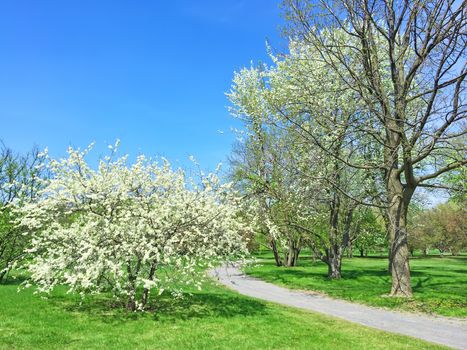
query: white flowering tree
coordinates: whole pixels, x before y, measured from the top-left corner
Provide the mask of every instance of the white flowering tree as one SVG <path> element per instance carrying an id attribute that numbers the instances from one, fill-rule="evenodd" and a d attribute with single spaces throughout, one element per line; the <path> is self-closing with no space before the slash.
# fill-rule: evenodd
<path id="1" fill-rule="evenodd" d="M 165 289 L 177 292 L 173 287 L 179 281 L 200 287 L 200 272 L 205 268 L 217 262 L 235 258 L 245 253 L 245 243 L 240 234 L 248 229 L 240 220 L 237 214 L 237 199 L 228 184 L 220 184 L 216 175 L 209 174 L 196 183 L 186 177 L 182 170 L 173 170 L 166 159 L 161 164 L 143 156 L 138 157 L 134 164 L 128 165 L 127 157 L 116 158 L 115 152 L 101 160 L 96 169 L 90 168 L 85 159 L 91 147 L 82 151 L 70 148 L 66 159 L 50 160 L 49 165 L 51 177 L 40 194 L 40 198 L 19 209 L 22 217 L 19 224 L 27 229 L 32 236 L 32 245 L 28 251 L 32 257 L 28 267 L 31 274 L 31 282 L 37 285 L 40 292 L 48 292 L 60 283 L 66 285 L 73 291 L 84 294 L 111 291 L 115 297 L 125 298 L 129 310 L 144 309 L 151 291 L 162 293 Z"/>
<path id="2" fill-rule="evenodd" d="M 247 174 L 246 179 L 257 184 L 254 194 L 269 198 L 263 201 L 269 221 L 260 218 L 260 222 L 275 223 L 275 231 L 268 226 L 269 232 L 276 232 L 275 238 L 285 238 L 289 245 L 289 251 L 298 253 L 302 244 L 307 242 L 315 255 L 328 265 L 328 277 L 335 279 L 341 278 L 342 259 L 345 249 L 350 245 L 355 224 L 353 216 L 360 206 L 370 201 L 375 195 L 374 174 L 348 166 L 345 162 L 355 161 L 364 157 L 367 140 L 361 137 L 358 141 L 353 139 L 351 124 L 364 113 L 354 92 L 348 89 L 335 73 L 324 65 L 317 52 L 303 42 L 292 41 L 289 46 L 289 53 L 278 57 L 271 55 L 273 66 L 265 65 L 243 69 L 234 76 L 232 88 L 227 95 L 232 103 L 231 111 L 234 116 L 244 121 L 248 138 L 245 143 L 245 150 L 250 151 L 250 158 L 245 157 L 237 168 Z M 288 254 L 289 258 L 298 254 Z"/>

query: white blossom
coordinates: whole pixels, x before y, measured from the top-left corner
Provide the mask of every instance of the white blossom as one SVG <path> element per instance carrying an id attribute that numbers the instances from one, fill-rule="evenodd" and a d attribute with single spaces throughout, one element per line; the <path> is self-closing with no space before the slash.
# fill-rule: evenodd
<path id="1" fill-rule="evenodd" d="M 138 291 L 156 288 L 160 294 L 164 289 L 174 290 L 175 281 L 181 280 L 199 287 L 199 273 L 207 266 L 245 254 L 246 248 L 240 233 L 250 228 L 240 220 L 238 213 L 239 200 L 229 184 L 221 184 L 216 174 L 209 174 L 201 179 L 202 186 L 187 178 L 182 170 L 173 170 L 169 162 L 165 159 L 160 163 L 140 155 L 134 164 L 128 165 L 127 155 L 119 158 L 107 157 L 100 161 L 97 170 L 90 167 L 84 159 L 91 148 L 87 147 L 83 152 L 69 147 L 67 159 L 50 160 L 48 166 L 52 176 L 40 194 L 39 199 L 18 208 L 22 218 L 19 224 L 32 234 L 32 243 L 28 250 L 32 257 L 28 266 L 32 280 L 38 287 L 38 291 L 47 292 L 59 284 L 68 285 L 70 290 L 84 293 L 110 291 L 116 296 L 125 296 L 135 308 L 144 308 L 145 300 L 137 302 L 135 298 Z M 113 153 L 118 146 L 118 141 L 112 148 Z"/>

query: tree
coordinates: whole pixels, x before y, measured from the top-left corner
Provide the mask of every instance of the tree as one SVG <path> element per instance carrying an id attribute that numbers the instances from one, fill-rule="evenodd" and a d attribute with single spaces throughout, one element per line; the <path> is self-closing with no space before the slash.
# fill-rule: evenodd
<path id="1" fill-rule="evenodd" d="M 305 43 L 318 53 L 325 66 L 334 71 L 352 92 L 356 92 L 370 114 L 364 113 L 352 125 L 355 140 L 367 136 L 373 140 L 373 146 L 384 150 L 381 158 L 350 162 L 340 159 L 350 166 L 371 171 L 379 171 L 384 180 L 386 213 L 388 220 L 390 248 L 389 260 L 392 274 L 391 296 L 411 297 L 407 221 L 407 213 L 413 194 L 418 187 L 441 188 L 446 186 L 435 181 L 442 175 L 467 163 L 465 155 L 465 78 L 467 74 L 465 31 L 467 21 L 466 2 L 452 0 L 394 1 L 372 0 L 286 0 L 285 4 L 290 36 Z"/>
<path id="2" fill-rule="evenodd" d="M 252 218 L 256 224 L 257 230 L 265 237 L 274 255 L 276 266 L 283 266 L 292 267 L 296 265 L 303 242 L 302 234 L 288 223 L 296 213 L 297 199 L 299 195 L 288 170 L 288 166 L 291 161 L 291 149 L 286 134 L 270 128 L 265 124 L 259 125 L 258 121 L 254 119 L 246 122 L 247 130 L 242 141 L 238 143 L 231 157 L 232 177 L 239 189 L 250 202 L 249 210 L 254 209 L 255 214 Z"/>
<path id="3" fill-rule="evenodd" d="M 354 247 L 359 250 L 360 256 L 362 257 L 367 255 L 369 251 L 373 251 L 384 248 L 386 244 L 386 233 L 381 217 L 377 215 L 374 208 L 368 207 L 363 207 L 357 214 L 355 218 L 356 222 L 355 224 L 357 233 L 354 237 L 351 242 Z"/>
<path id="4" fill-rule="evenodd" d="M 36 199 L 17 209 L 21 218 L 20 227 L 25 228 L 32 237 L 31 245 L 27 251 L 30 255 L 28 267 L 31 274 L 30 282 L 36 283 L 39 292 L 48 292 L 59 284 L 68 285 L 70 290 L 85 294 L 109 291 L 116 297 L 125 297 L 128 310 L 144 309 L 152 289 L 161 294 L 166 288 L 176 293 L 175 281 L 181 281 L 201 287 L 199 277 L 205 267 L 244 254 L 246 249 L 241 233 L 249 229 L 238 217 L 239 201 L 229 184 L 220 184 L 216 174 L 205 175 L 199 182 L 189 180 L 181 170 L 173 170 L 165 159 L 161 165 L 140 155 L 132 166 L 127 165 L 127 156 L 114 159 L 115 153 L 100 160 L 97 170 L 92 169 L 84 160 L 90 149 L 82 151 L 69 148 L 69 158 L 57 160 L 50 159 L 48 165 L 51 175 Z M 141 299 L 136 299 L 140 291 Z"/>
<path id="5" fill-rule="evenodd" d="M 439 250 L 441 254 L 450 251 L 454 256 L 466 249 L 467 235 L 467 214 L 465 208 L 451 201 L 437 206 L 428 210 L 419 211 L 415 216 L 413 220 L 411 234 L 411 245 L 415 248 L 421 249 L 425 251 L 429 248 L 435 248 Z"/>
<path id="6" fill-rule="evenodd" d="M 450 201 L 457 203 L 462 206 L 463 205 L 467 205 L 467 166 L 463 166 L 451 172 L 445 174 L 443 181 L 450 186 Z"/>
<path id="7" fill-rule="evenodd" d="M 25 236 L 15 225 L 16 215 L 12 208 L 13 204 L 17 205 L 21 205 L 26 201 L 35 198 L 40 187 L 39 178 L 45 176 L 42 166 L 43 158 L 36 148 L 33 149 L 25 155 L 16 154 L 2 143 L 0 151 L 0 284 L 12 267 L 19 262 L 20 258 L 24 255 L 24 250 L 29 241 L 29 237 Z"/>
<path id="8" fill-rule="evenodd" d="M 348 140 L 347 125 L 342 126 L 342 121 L 350 122 L 359 108 L 352 95 L 343 92 L 342 86 L 331 71 L 326 71 L 319 61 L 313 59 L 313 52 L 298 43 L 292 42 L 290 48 L 290 54 L 280 58 L 272 56 L 275 66 L 245 69 L 235 74 L 233 87 L 228 96 L 233 105 L 231 112 L 245 123 L 247 130 L 247 142 L 242 150 L 250 152 L 234 164 L 249 182 L 253 180 L 256 185 L 250 185 L 250 194 L 259 194 L 261 205 L 269 215 L 268 220 L 261 218 L 261 222 L 273 224 L 276 228 L 268 230 L 281 237 L 286 232 L 291 258 L 297 239 L 305 242 L 304 237 L 316 255 L 329 266 L 328 277 L 340 279 L 342 255 L 350 241 L 350 233 L 352 229 L 352 217 L 358 206 L 368 197 L 374 195 L 371 180 L 364 171 L 352 168 L 340 163 L 337 158 L 342 157 L 350 159 L 359 156 L 358 149 Z M 315 138 L 320 140 L 321 147 L 315 147 Z M 308 110 L 306 114 L 297 113 L 304 109 Z M 278 266 L 278 256 L 272 243 Z M 315 130 L 315 134 L 308 133 L 310 129 Z M 332 153 L 335 157 L 329 157 L 328 153 Z"/>

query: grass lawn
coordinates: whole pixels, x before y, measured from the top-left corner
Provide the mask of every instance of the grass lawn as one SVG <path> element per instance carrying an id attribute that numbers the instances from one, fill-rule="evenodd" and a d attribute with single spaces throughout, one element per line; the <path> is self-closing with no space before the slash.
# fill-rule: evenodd
<path id="1" fill-rule="evenodd" d="M 32 290 L 17 291 L 17 283 L 0 285 L 0 349 L 282 349 L 442 349 L 440 347 L 407 337 L 386 333 L 317 314 L 305 312 L 248 298 L 208 282 L 202 291 L 186 291 L 194 293 L 176 301 L 163 294 L 157 302 L 155 312 L 129 313 L 120 309 L 111 308 L 109 299 L 93 297 L 80 305 L 78 297 L 66 294 L 64 288 L 58 288 L 48 300 L 32 294 Z"/>
<path id="2" fill-rule="evenodd" d="M 335 281 L 327 280 L 327 266 L 320 262 L 313 264 L 308 256 L 304 255 L 299 262 L 299 266 L 293 268 L 275 267 L 271 253 L 258 254 L 259 259 L 257 266 L 247 268 L 246 272 L 251 275 L 276 284 L 298 289 L 323 292 L 333 297 L 340 298 L 371 305 L 413 311 L 432 313 L 448 316 L 467 317 L 467 256 L 450 257 L 420 257 L 412 258 L 410 262 L 412 277 L 413 299 L 391 298 L 386 297 L 390 289 L 391 280 L 387 270 L 387 258 L 380 258 L 376 257 L 344 259 L 342 266 L 343 279 Z"/>

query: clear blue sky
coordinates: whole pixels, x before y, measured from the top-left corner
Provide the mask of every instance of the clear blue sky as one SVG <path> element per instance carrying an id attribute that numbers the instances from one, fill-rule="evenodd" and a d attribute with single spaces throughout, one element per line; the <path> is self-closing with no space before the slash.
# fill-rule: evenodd
<path id="1" fill-rule="evenodd" d="M 237 123 L 230 117 L 226 108 L 228 102 L 224 94 L 230 87 L 233 72 L 253 61 L 266 59 L 265 42 L 268 38 L 274 47 L 281 48 L 279 34 L 281 21 L 278 0 L 236 0 L 126 1 L 122 0 L 100 1 L 29 1 L 3 1 L 0 6 L 0 138 L 10 147 L 22 153 L 34 144 L 48 148 L 53 156 L 63 156 L 68 145 L 84 147 L 92 141 L 97 142 L 97 154 L 118 137 L 122 142 L 122 151 L 131 154 L 163 155 L 184 165 L 189 155 L 194 154 L 203 167 L 213 167 L 229 153 L 235 136 L 228 130 Z"/>

